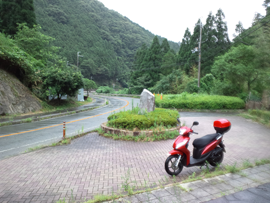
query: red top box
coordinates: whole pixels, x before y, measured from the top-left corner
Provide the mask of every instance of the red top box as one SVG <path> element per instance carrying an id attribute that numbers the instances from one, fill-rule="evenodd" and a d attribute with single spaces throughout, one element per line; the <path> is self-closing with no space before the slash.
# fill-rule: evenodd
<path id="1" fill-rule="evenodd" d="M 226 119 L 217 119 L 219 120 L 215 120 L 213 126 L 214 124 L 214 127 L 217 133 L 219 133 L 223 134 L 229 131 L 231 127 L 231 125 L 230 121 L 229 121 Z"/>

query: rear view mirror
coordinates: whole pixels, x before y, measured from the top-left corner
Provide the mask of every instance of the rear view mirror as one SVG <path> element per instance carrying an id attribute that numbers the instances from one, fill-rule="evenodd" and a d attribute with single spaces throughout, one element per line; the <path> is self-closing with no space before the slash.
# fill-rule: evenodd
<path id="1" fill-rule="evenodd" d="M 177 118 L 178 123 L 180 124 L 181 123 L 179 118 Z"/>
<path id="2" fill-rule="evenodd" d="M 198 125 L 199 125 L 199 122 L 195 121 L 193 122 L 193 126 Z"/>

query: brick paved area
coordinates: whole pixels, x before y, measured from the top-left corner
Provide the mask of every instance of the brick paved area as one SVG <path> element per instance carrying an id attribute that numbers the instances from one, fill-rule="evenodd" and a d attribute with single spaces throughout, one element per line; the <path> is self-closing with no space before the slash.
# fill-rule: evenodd
<path id="1" fill-rule="evenodd" d="M 0 202 L 54 202 L 62 198 L 68 199 L 71 198 L 71 189 L 75 199 L 80 200 L 92 198 L 93 194 L 111 194 L 112 188 L 115 191 L 121 187 L 122 180 L 121 177 L 125 175 L 129 168 L 131 180 L 136 180 L 139 186 L 144 185 L 145 180 L 150 184 L 157 183 L 162 179 L 172 179 L 166 173 L 164 169 L 164 162 L 167 156 L 168 151 L 172 149 L 173 140 L 146 143 L 117 141 L 100 136 L 96 133 L 92 133 L 74 141 L 69 146 L 52 147 L 13 157 L 0 161 Z M 224 160 L 224 164 L 232 164 L 236 161 L 240 162 L 244 159 L 248 159 L 251 161 L 255 159 L 270 158 L 269 146 L 270 142 L 270 130 L 260 125 L 236 116 L 226 116 L 232 122 L 232 128 L 230 132 L 226 134 L 224 139 L 227 151 Z M 201 123 L 197 126 L 193 129 L 201 134 L 194 135 L 193 139 L 202 135 L 213 132 L 212 124 L 216 117 L 187 117 L 183 119 L 188 126 L 196 119 Z M 184 168 L 183 172 L 176 179 L 179 181 L 195 172 L 201 172 L 197 166 L 190 168 Z M 191 143 L 188 149 L 192 149 Z"/>

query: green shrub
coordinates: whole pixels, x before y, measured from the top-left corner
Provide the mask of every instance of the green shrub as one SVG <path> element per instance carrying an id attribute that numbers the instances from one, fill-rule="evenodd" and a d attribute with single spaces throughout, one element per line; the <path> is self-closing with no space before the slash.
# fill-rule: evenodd
<path id="1" fill-rule="evenodd" d="M 129 94 L 129 89 L 127 88 L 125 88 L 116 92 L 114 93 L 117 94 Z"/>
<path id="2" fill-rule="evenodd" d="M 133 108 L 133 110 L 124 111 L 114 114 L 110 115 L 108 118 L 108 126 L 118 128 L 131 129 L 137 128 L 141 130 L 144 129 L 148 129 L 152 127 L 163 126 L 167 127 L 170 126 L 176 126 L 177 122 L 176 118 L 179 117 L 179 113 L 175 110 L 171 110 L 161 109 L 156 108 L 155 111 L 150 112 L 146 112 L 142 115 L 138 114 L 139 110 L 138 106 L 137 108 Z"/>
<path id="3" fill-rule="evenodd" d="M 114 91 L 114 89 L 107 86 L 101 86 L 95 91 L 98 93 L 113 93 Z"/>
<path id="4" fill-rule="evenodd" d="M 160 97 L 156 97 L 155 101 L 157 107 L 167 108 L 188 109 L 242 109 L 246 106 L 245 105 L 244 101 L 239 98 L 235 97 L 225 96 L 213 95 L 191 94 L 184 92 L 184 93 L 177 95 L 164 95 L 162 100 L 161 101 Z"/>

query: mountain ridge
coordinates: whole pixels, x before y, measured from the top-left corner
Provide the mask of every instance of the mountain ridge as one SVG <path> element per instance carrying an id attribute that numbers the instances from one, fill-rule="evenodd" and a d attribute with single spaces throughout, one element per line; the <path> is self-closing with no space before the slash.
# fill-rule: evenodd
<path id="1" fill-rule="evenodd" d="M 81 0 L 77 1 L 71 0 L 67 0 L 64 2 L 60 0 L 35 0 L 34 2 L 37 21 L 43 29 L 44 34 L 54 37 L 56 39 L 54 45 L 61 47 L 60 55 L 65 56 L 70 63 L 75 65 L 77 62 L 77 52 L 80 51 L 84 58 L 80 58 L 80 67 L 85 78 L 91 78 L 100 84 L 109 84 L 113 81 L 118 81 L 123 87 L 128 82 L 130 71 L 133 65 L 134 56 L 138 48 L 144 43 L 149 46 L 154 38 L 154 34 L 130 20 L 126 17 L 113 10 L 106 8 L 103 3 L 96 0 Z M 179 49 L 179 44 L 169 41 L 171 48 L 177 53 Z M 159 37 L 160 43 L 163 38 Z"/>

